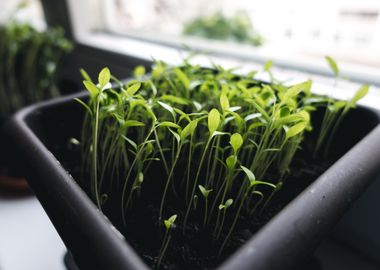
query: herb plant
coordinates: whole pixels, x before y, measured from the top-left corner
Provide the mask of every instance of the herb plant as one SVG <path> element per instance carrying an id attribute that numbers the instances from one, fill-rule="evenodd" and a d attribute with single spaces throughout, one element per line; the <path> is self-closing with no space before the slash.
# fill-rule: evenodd
<path id="1" fill-rule="evenodd" d="M 216 65 L 213 70 L 186 63 L 181 66 L 171 66 L 161 61 L 157 61 L 148 75 L 142 67 L 136 67 L 135 74 L 138 79 L 131 80 L 124 85 L 117 81 L 114 87 L 110 83 L 113 77 L 108 68 L 104 68 L 95 83 L 83 69 L 84 85 L 89 93 L 88 101 L 77 100 L 86 110 L 82 134 L 82 145 L 84 185 L 89 186 L 91 196 L 102 211 L 116 213 L 118 227 L 128 235 L 128 227 L 133 226 L 133 219 L 140 215 L 136 209 L 149 208 L 155 222 L 147 226 L 155 227 L 162 245 L 157 247 L 156 260 L 153 264 L 158 268 L 164 261 L 169 249 L 179 243 L 179 235 L 207 235 L 215 248 L 214 258 L 222 256 L 239 224 L 264 213 L 276 193 L 280 191 L 286 183 L 292 161 L 308 132 L 312 130 L 311 116 L 316 109 L 330 111 L 332 106 L 341 108 L 340 115 L 333 119 L 344 116 L 367 91 L 366 85 L 349 101 L 344 101 L 344 106 L 338 101 L 314 95 L 311 91 L 311 80 L 288 87 L 279 83 L 264 83 L 255 79 L 250 75 L 237 75 Z M 324 141 L 335 132 L 328 116 L 315 147 L 319 148 L 319 140 Z M 341 120 L 335 120 L 333 125 L 338 126 Z"/>
<path id="2" fill-rule="evenodd" d="M 353 97 L 349 100 L 334 100 L 330 98 L 327 101 L 324 116 L 315 149 L 315 156 L 322 154 L 326 158 L 330 150 L 333 139 L 341 123 L 351 108 L 355 107 L 357 102 L 365 96 L 366 96 L 369 90 L 369 85 L 362 85 Z M 325 59 L 329 66 L 335 77 L 334 87 L 335 87 L 340 77 L 340 71 L 338 65 L 334 59 L 330 56 L 326 56 Z M 322 148 L 324 149 L 323 153 L 320 153 Z"/>
<path id="3" fill-rule="evenodd" d="M 8 23 L 0 26 L 0 118 L 4 117 L 24 106 L 43 99 L 56 96 L 58 91 L 54 83 L 54 79 L 59 62 L 62 56 L 71 50 L 72 44 L 64 37 L 62 29 L 55 28 L 42 32 L 38 31 L 28 24 L 20 23 L 12 20 Z"/>
<path id="4" fill-rule="evenodd" d="M 186 24 L 183 31 L 185 35 L 197 36 L 205 38 L 212 39 L 227 41 L 234 41 L 234 42 L 250 44 L 254 46 L 259 46 L 263 44 L 263 39 L 261 35 L 257 33 L 254 29 L 251 21 L 248 16 L 245 12 L 240 12 L 236 13 L 233 17 L 227 17 L 220 12 L 218 12 L 210 16 L 198 17 Z"/>

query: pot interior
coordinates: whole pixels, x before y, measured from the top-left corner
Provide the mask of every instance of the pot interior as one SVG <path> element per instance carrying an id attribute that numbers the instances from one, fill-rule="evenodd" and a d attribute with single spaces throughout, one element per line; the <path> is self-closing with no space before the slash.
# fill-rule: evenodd
<path id="1" fill-rule="evenodd" d="M 65 100 L 51 103 L 47 106 L 40 106 L 25 118 L 26 123 L 65 168 L 81 186 L 79 179 L 81 162 L 78 147 L 74 145 L 70 144 L 70 139 L 75 138 L 79 140 L 82 123 L 84 116 L 84 109 L 80 104 L 72 100 Z M 360 107 L 351 110 L 344 120 L 334 139 L 328 162 L 328 166 L 325 166 L 324 170 L 342 156 L 375 127 L 380 123 L 380 117 L 378 112 L 364 107 Z M 312 118 L 314 130 L 308 135 L 308 141 L 313 141 L 317 136 L 321 121 L 323 117 L 323 110 L 315 112 Z M 277 212 L 309 185 L 313 181 L 309 181 L 294 189 L 281 205 L 276 210 Z M 111 213 L 108 217 L 114 222 L 115 226 L 120 228 L 117 223 L 119 223 Z M 277 213 L 272 213 L 257 229 L 261 226 Z M 206 245 L 205 249 L 209 249 L 214 247 Z M 210 264 L 213 267 L 221 263 L 217 261 L 216 265 Z M 199 247 L 202 248 L 202 242 L 199 242 Z M 150 177 L 160 177 L 155 174 Z M 288 189 L 293 188 L 290 184 Z M 128 235 L 128 231 L 123 233 Z M 141 236 L 147 238 L 145 234 Z M 235 250 L 230 250 L 230 254 Z M 195 237 L 192 241 L 196 242 Z M 248 234 L 247 238 L 252 236 Z M 129 236 L 126 241 L 129 241 Z"/>

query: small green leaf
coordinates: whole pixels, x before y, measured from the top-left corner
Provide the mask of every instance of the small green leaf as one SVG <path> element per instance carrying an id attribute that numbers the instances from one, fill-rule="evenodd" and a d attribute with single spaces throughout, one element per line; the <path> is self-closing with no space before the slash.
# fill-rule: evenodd
<path id="1" fill-rule="evenodd" d="M 177 108 L 173 108 L 175 112 L 179 114 L 180 116 L 181 114 L 181 119 L 183 119 L 183 118 L 187 120 L 189 123 L 191 120 L 188 114 L 187 114 L 181 110 Z"/>
<path id="2" fill-rule="evenodd" d="M 178 97 L 171 95 L 164 95 L 160 97 L 160 100 L 166 100 L 172 102 L 176 104 L 185 105 L 189 104 L 189 101 L 188 100 L 184 98 Z"/>
<path id="3" fill-rule="evenodd" d="M 141 65 L 140 65 L 136 67 L 135 68 L 133 72 L 134 76 L 134 77 L 138 78 L 144 76 L 146 72 L 145 67 Z"/>
<path id="4" fill-rule="evenodd" d="M 100 88 L 102 88 L 108 84 L 110 80 L 111 76 L 110 71 L 106 66 L 105 68 L 103 68 L 99 74 L 98 78 L 98 82 L 100 86 Z"/>
<path id="5" fill-rule="evenodd" d="M 150 80 L 149 79 L 148 84 L 149 84 L 151 88 L 153 93 L 153 96 L 154 98 L 157 94 L 157 88 L 154 83 Z"/>
<path id="6" fill-rule="evenodd" d="M 171 113 L 174 118 L 175 116 L 175 112 L 172 106 L 170 106 L 170 105 L 160 101 L 157 101 L 158 104 Z"/>
<path id="7" fill-rule="evenodd" d="M 146 156 L 149 156 L 152 152 L 153 154 L 154 148 L 153 143 L 151 142 L 147 144 L 146 147 L 146 152 L 145 150 Z"/>
<path id="8" fill-rule="evenodd" d="M 336 101 L 333 105 L 333 110 L 336 111 L 337 111 L 346 106 L 347 102 L 342 100 L 340 101 Z"/>
<path id="9" fill-rule="evenodd" d="M 198 122 L 197 120 L 193 120 L 181 131 L 180 136 L 182 141 L 185 140 L 188 136 L 193 135 L 194 132 L 197 126 Z"/>
<path id="10" fill-rule="evenodd" d="M 298 113 L 285 116 L 279 119 L 278 120 L 278 124 L 282 125 L 294 123 L 301 121 L 308 122 L 310 121 L 310 115 L 308 112 L 304 111 L 303 111 L 298 112 Z"/>
<path id="11" fill-rule="evenodd" d="M 71 139 L 70 137 L 69 143 L 73 145 L 80 145 L 80 143 L 77 139 L 72 137 Z"/>
<path id="12" fill-rule="evenodd" d="M 260 181 L 251 181 L 250 184 L 251 187 L 258 185 L 265 185 L 270 187 L 274 189 L 275 191 L 276 189 L 276 185 L 273 184 L 268 182 Z"/>
<path id="13" fill-rule="evenodd" d="M 228 135 L 230 134 L 226 132 L 214 131 L 212 135 L 210 136 L 213 137 L 226 135 Z"/>
<path id="14" fill-rule="evenodd" d="M 370 85 L 364 85 L 360 87 L 357 91 L 354 96 L 351 100 L 351 103 L 354 104 L 361 99 L 366 96 L 369 90 Z"/>
<path id="15" fill-rule="evenodd" d="M 98 96 L 99 92 L 99 90 L 95 84 L 90 81 L 83 81 L 83 83 L 85 87 L 88 91 L 90 95 L 91 98 L 96 98 Z"/>
<path id="16" fill-rule="evenodd" d="M 198 189 L 199 188 L 201 192 L 204 197 L 204 198 L 208 198 L 208 197 L 210 193 L 211 191 L 212 193 L 212 189 L 208 190 L 201 185 L 198 185 Z"/>
<path id="17" fill-rule="evenodd" d="M 172 215 L 169 219 L 165 220 L 164 219 L 164 224 L 167 230 L 170 230 L 172 228 L 177 217 L 177 215 Z"/>
<path id="18" fill-rule="evenodd" d="M 273 61 L 271 60 L 267 60 L 269 61 L 265 62 L 263 69 L 265 72 L 271 71 L 269 70 L 271 69 L 273 65 Z"/>
<path id="19" fill-rule="evenodd" d="M 196 101 L 191 102 L 193 103 L 195 108 L 196 108 L 197 111 L 200 111 L 202 108 L 202 104 Z"/>
<path id="20" fill-rule="evenodd" d="M 307 124 L 306 122 L 301 122 L 289 128 L 286 132 L 286 139 L 288 139 L 297 135 L 302 132 L 306 128 Z"/>
<path id="21" fill-rule="evenodd" d="M 137 82 L 133 84 L 126 89 L 126 91 L 128 94 L 128 95 L 132 96 L 139 90 L 141 86 L 141 82 Z"/>
<path id="22" fill-rule="evenodd" d="M 327 62 L 335 77 L 338 77 L 340 73 L 339 67 L 338 66 L 336 62 L 333 58 L 329 56 L 325 56 L 325 59 Z"/>
<path id="23" fill-rule="evenodd" d="M 226 117 L 223 124 L 225 125 L 229 123 L 230 122 L 235 119 L 235 116 L 228 116 L 230 117 Z"/>
<path id="24" fill-rule="evenodd" d="M 172 215 L 168 220 L 173 224 L 175 221 L 177 217 L 177 215 Z"/>
<path id="25" fill-rule="evenodd" d="M 263 115 L 260 113 L 252 113 L 254 114 L 250 114 L 245 117 L 244 120 L 247 122 L 254 119 L 261 117 Z"/>
<path id="26" fill-rule="evenodd" d="M 169 230 L 171 228 L 171 224 L 168 220 L 164 220 L 164 224 L 167 230 Z"/>
<path id="27" fill-rule="evenodd" d="M 144 175 L 141 171 L 140 173 L 139 171 L 137 179 L 139 185 L 141 185 L 143 183 L 144 179 Z"/>
<path id="28" fill-rule="evenodd" d="M 234 155 L 232 155 L 226 158 L 226 164 L 228 168 L 228 169 L 232 171 L 234 168 L 237 161 L 237 157 Z"/>
<path id="29" fill-rule="evenodd" d="M 84 69 L 80 68 L 80 72 L 84 80 L 92 82 L 91 78 L 90 77 L 86 71 Z"/>
<path id="30" fill-rule="evenodd" d="M 229 107 L 228 111 L 230 112 L 234 112 L 240 110 L 241 108 L 241 106 L 232 106 L 234 107 Z"/>
<path id="31" fill-rule="evenodd" d="M 244 101 L 246 101 L 254 106 L 264 118 L 268 123 L 269 121 L 270 123 L 271 119 L 266 111 L 257 103 L 253 100 L 251 99 L 247 99 Z"/>
<path id="32" fill-rule="evenodd" d="M 168 130 L 172 133 L 177 142 L 177 144 L 179 144 L 181 140 L 181 139 L 180 135 L 176 132 L 172 130 L 169 128 Z"/>
<path id="33" fill-rule="evenodd" d="M 186 90 L 188 90 L 190 85 L 190 81 L 186 74 L 180 69 L 179 68 L 175 68 L 174 71 L 177 77 L 180 81 Z"/>
<path id="34" fill-rule="evenodd" d="M 180 126 L 172 122 L 168 121 L 164 121 L 160 123 L 159 122 L 158 126 L 163 127 L 169 127 L 179 129 L 180 127 Z"/>
<path id="35" fill-rule="evenodd" d="M 230 107 L 229 100 L 227 96 L 225 96 L 227 95 L 223 93 L 222 95 L 221 93 L 220 100 L 220 104 L 223 111 L 228 111 Z"/>
<path id="36" fill-rule="evenodd" d="M 200 190 L 203 195 L 206 193 L 206 189 L 201 185 L 198 185 L 198 186 Z"/>
<path id="37" fill-rule="evenodd" d="M 137 150 L 137 146 L 138 147 L 136 143 L 134 141 L 123 135 L 120 136 L 127 141 L 135 150 Z"/>
<path id="38" fill-rule="evenodd" d="M 283 101 L 286 102 L 290 99 L 296 97 L 299 93 L 303 91 L 307 93 L 308 92 L 310 91 L 312 81 L 310 80 L 292 86 L 288 89 L 286 91 L 282 98 Z"/>
<path id="39" fill-rule="evenodd" d="M 219 206 L 219 210 L 227 210 L 233 203 L 233 199 L 229 199 L 224 203 L 226 204 L 220 204 Z"/>
<path id="40" fill-rule="evenodd" d="M 304 110 L 303 110 L 298 113 L 303 120 L 303 121 L 308 122 L 310 122 L 310 113 Z"/>
<path id="41" fill-rule="evenodd" d="M 248 178 L 248 179 L 250 182 L 254 182 L 256 180 L 255 176 L 251 170 L 246 167 L 241 165 L 240 168 L 241 166 L 241 168 L 244 172 Z"/>
<path id="42" fill-rule="evenodd" d="M 126 120 L 123 125 L 124 128 L 130 127 L 145 126 L 145 124 L 139 121 L 135 120 Z"/>
<path id="43" fill-rule="evenodd" d="M 234 133 L 230 138 L 230 143 L 233 149 L 235 154 L 237 153 L 237 152 L 241 147 L 243 143 L 243 139 L 241 135 L 238 133 Z"/>
<path id="44" fill-rule="evenodd" d="M 210 137 L 218 128 L 220 123 L 220 114 L 218 110 L 214 108 L 214 109 L 211 110 L 208 115 L 208 128 L 210 133 Z"/>
<path id="45" fill-rule="evenodd" d="M 233 203 L 233 199 L 228 199 L 225 203 L 225 207 L 227 208 L 231 206 Z"/>

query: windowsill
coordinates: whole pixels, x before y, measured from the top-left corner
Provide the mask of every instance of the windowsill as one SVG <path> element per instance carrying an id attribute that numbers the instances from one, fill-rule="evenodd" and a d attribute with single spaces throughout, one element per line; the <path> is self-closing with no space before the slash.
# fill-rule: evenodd
<path id="1" fill-rule="evenodd" d="M 205 52 L 211 55 L 224 58 L 237 59 L 241 62 L 253 62 L 264 64 L 268 59 L 272 59 L 276 65 L 279 67 L 327 76 L 331 76 L 331 72 L 328 67 L 324 58 L 325 55 L 330 55 L 337 59 L 341 69 L 342 76 L 358 82 L 380 85 L 380 55 L 373 49 L 368 49 L 368 54 L 364 56 L 358 53 L 354 55 L 346 49 L 339 47 L 335 47 L 324 45 L 322 50 L 319 45 L 309 49 L 310 45 L 306 45 L 299 42 L 285 42 L 279 45 L 269 41 L 266 41 L 263 46 L 255 47 L 245 44 L 238 44 L 231 42 L 212 40 L 188 36 L 181 36 L 158 34 L 131 30 L 126 33 L 116 31 L 99 33 L 117 37 L 123 39 L 127 38 L 171 48 L 177 50 L 183 48 L 189 48 L 197 52 Z"/>
<path id="2" fill-rule="evenodd" d="M 337 89 L 332 88 L 334 80 L 331 76 L 326 64 L 323 59 L 321 64 L 315 63 L 295 62 L 293 57 L 283 51 L 281 55 L 269 55 L 269 53 L 258 52 L 256 53 L 251 52 L 247 53 L 242 50 L 231 52 L 231 47 L 225 46 L 215 50 L 213 54 L 201 55 L 201 54 L 194 56 L 191 60 L 192 63 L 204 66 L 211 66 L 214 62 L 226 68 L 234 68 L 239 67 L 238 72 L 245 72 L 253 70 L 261 70 L 264 62 L 269 59 L 273 59 L 275 67 L 272 69 L 276 78 L 289 83 L 299 82 L 308 79 L 314 80 L 312 91 L 319 94 L 332 94 L 335 98 L 342 99 L 346 99 L 352 96 L 359 86 L 363 83 L 367 83 L 373 85 L 369 94 L 362 100 L 358 103 L 375 108 L 380 109 L 380 78 L 375 76 L 375 71 L 370 68 L 359 72 L 347 67 L 341 69 L 342 76 L 350 78 L 358 82 L 339 81 Z M 121 54 L 129 55 L 143 60 L 150 61 L 154 59 L 163 60 L 172 64 L 181 64 L 184 58 L 189 55 L 189 51 L 178 46 L 176 47 L 161 43 L 161 44 L 137 38 L 99 32 L 78 36 L 77 41 L 79 44 Z M 262 73 L 258 75 L 260 79 L 267 79 L 267 74 Z M 214 42 L 208 47 L 218 48 Z M 205 44 L 198 44 L 198 50 Z M 211 51 L 205 49 L 202 51 Z"/>

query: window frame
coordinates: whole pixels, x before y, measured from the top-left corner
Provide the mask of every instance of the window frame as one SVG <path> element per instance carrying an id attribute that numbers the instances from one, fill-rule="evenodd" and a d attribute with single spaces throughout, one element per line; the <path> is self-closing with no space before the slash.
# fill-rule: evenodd
<path id="1" fill-rule="evenodd" d="M 126 57 L 126 59 L 133 58 L 140 61 L 145 65 L 152 63 L 152 57 L 156 58 L 160 58 L 172 63 L 177 63 L 189 50 L 173 38 L 165 41 L 161 41 L 146 34 L 138 34 L 132 31 L 122 35 L 119 33 L 107 31 L 107 22 L 102 12 L 110 12 L 110 1 L 94 0 L 84 0 L 80 1 L 72 0 L 41 0 L 48 25 L 60 25 L 64 27 L 68 36 L 74 40 L 77 45 L 98 49 L 104 53 L 111 53 Z M 216 41 L 203 41 L 196 38 L 186 38 L 186 42 L 188 42 L 193 52 L 212 52 L 207 55 L 213 60 L 235 60 L 245 65 L 253 63 L 257 65 L 261 65 L 271 58 L 278 68 L 292 70 L 310 75 L 311 74 L 331 78 L 331 74 L 322 58 L 319 63 L 309 63 L 302 60 L 295 60 L 294 57 L 287 57 L 287 52 L 282 52 L 277 55 L 274 55 L 264 50 L 259 49 L 254 51 L 245 49 L 244 46 L 239 45 L 227 44 Z M 348 77 L 352 81 L 358 83 L 368 83 L 373 85 L 380 86 L 380 77 L 375 69 L 363 67 L 345 65 L 341 70 L 342 77 Z M 134 50 L 126 47 L 119 46 L 116 44 L 134 44 Z M 80 19 L 84 16 L 91 19 L 89 21 Z M 111 39 L 114 45 L 110 44 Z"/>

